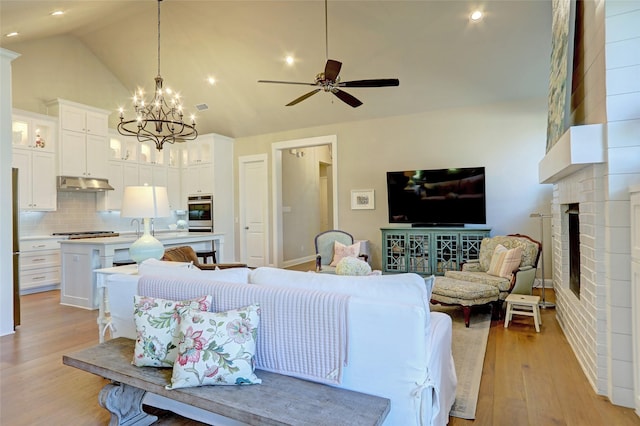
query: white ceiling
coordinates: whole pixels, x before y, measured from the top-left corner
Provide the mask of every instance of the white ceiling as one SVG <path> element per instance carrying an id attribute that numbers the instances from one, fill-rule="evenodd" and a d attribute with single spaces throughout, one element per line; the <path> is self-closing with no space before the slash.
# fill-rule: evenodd
<path id="1" fill-rule="evenodd" d="M 328 4 L 329 57 L 344 62 L 340 76 L 343 81 L 376 78 L 398 78 L 401 86 L 386 88 L 357 88 L 346 90 L 365 103 L 355 110 L 328 93 L 320 93 L 295 106 L 285 107 L 287 103 L 313 88 L 303 86 L 256 83 L 260 79 L 311 82 L 326 64 L 324 2 L 317 0 L 262 1 L 164 0 L 162 4 L 161 73 L 167 85 L 180 91 L 189 112 L 196 112 L 200 133 L 213 132 L 238 137 L 327 124 L 512 100 L 547 97 L 551 43 L 551 0 L 416 0 L 358 1 L 330 0 Z M 10 49 L 27 41 L 65 34 L 77 36 L 131 92 L 141 84 L 150 91 L 157 69 L 157 4 L 155 0 L 14 1 L 0 0 L 0 46 Z M 485 20 L 471 24 L 467 16 L 477 6 L 485 11 Z M 298 60 L 292 68 L 284 65 L 283 57 L 292 53 Z M 55 19 L 48 14 L 60 8 L 67 13 Z M 194 105 L 203 103 L 210 107 L 207 111 L 197 112 Z M 10 31 L 20 31 L 20 36 L 10 39 L 3 36 Z M 218 83 L 212 87 L 205 80 L 211 74 Z"/>

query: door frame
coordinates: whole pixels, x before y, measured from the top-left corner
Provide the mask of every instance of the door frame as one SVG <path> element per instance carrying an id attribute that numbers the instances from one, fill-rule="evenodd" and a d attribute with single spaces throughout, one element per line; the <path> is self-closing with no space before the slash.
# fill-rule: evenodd
<path id="1" fill-rule="evenodd" d="M 327 135 L 323 136 L 277 142 L 272 144 L 272 174 L 273 178 L 272 187 L 272 196 L 273 244 L 274 263 L 276 267 L 281 267 L 283 263 L 283 223 L 282 200 L 282 158 L 283 152 L 291 149 L 311 147 L 329 145 L 332 162 L 332 173 L 333 183 L 332 187 L 333 209 L 333 224 L 334 228 L 339 229 L 338 218 L 338 179 L 337 172 L 338 168 L 337 143 L 337 135 Z"/>
<path id="2" fill-rule="evenodd" d="M 267 164 L 268 158 L 267 154 L 255 154 L 257 155 L 238 156 L 238 163 L 239 197 L 238 196 L 239 213 L 238 234 L 239 238 L 240 260 L 244 262 L 247 258 L 246 236 L 243 231 L 246 224 L 244 214 L 244 197 L 248 195 L 246 189 L 246 184 L 244 176 L 244 166 L 249 163 L 262 162 L 264 165 L 264 178 L 259 188 L 253 188 L 253 190 L 261 191 L 265 194 L 268 194 L 268 187 Z M 264 225 L 263 229 L 265 242 L 263 246 L 265 263 L 269 264 L 269 260 L 271 256 L 268 242 L 270 237 L 268 224 L 269 222 L 268 196 L 264 196 L 265 203 L 262 207 L 263 209 Z"/>

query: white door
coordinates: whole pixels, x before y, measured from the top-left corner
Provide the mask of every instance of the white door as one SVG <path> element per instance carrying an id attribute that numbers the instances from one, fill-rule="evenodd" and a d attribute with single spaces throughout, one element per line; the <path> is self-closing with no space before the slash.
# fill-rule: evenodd
<path id="1" fill-rule="evenodd" d="M 239 157 L 239 199 L 240 253 L 241 262 L 245 263 L 250 267 L 267 266 L 268 253 L 267 238 L 267 195 L 268 189 L 267 182 L 266 155 L 256 155 Z"/>

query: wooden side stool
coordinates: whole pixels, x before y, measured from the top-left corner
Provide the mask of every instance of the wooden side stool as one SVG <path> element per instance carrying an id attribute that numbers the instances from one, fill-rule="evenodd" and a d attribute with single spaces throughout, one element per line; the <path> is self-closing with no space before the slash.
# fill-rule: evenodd
<path id="1" fill-rule="evenodd" d="M 504 327 L 507 328 L 510 321 L 511 321 L 514 314 L 519 315 L 529 316 L 533 317 L 536 332 L 540 332 L 541 316 L 540 318 L 539 302 L 540 298 L 539 296 L 515 294 L 509 294 L 505 300 L 507 303 L 506 313 L 504 323 Z"/>

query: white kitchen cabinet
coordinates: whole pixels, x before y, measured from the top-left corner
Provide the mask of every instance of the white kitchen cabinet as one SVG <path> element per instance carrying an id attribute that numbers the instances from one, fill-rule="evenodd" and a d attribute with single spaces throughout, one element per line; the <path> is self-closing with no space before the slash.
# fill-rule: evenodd
<path id="1" fill-rule="evenodd" d="M 21 111 L 14 114 L 12 118 L 13 143 L 12 158 L 12 167 L 19 168 L 19 208 L 23 210 L 44 211 L 52 211 L 57 209 L 56 174 L 56 158 L 55 154 L 57 123 L 55 119 L 37 114 Z"/>
<path id="2" fill-rule="evenodd" d="M 97 194 L 96 205 L 98 211 L 119 211 L 122 207 L 122 199 L 125 186 L 135 186 L 139 185 L 139 173 L 138 164 L 125 161 L 108 161 L 108 166 L 107 178 L 114 190 L 104 191 Z"/>
<path id="3" fill-rule="evenodd" d="M 140 144 L 140 157 L 139 162 L 142 164 L 165 165 L 165 156 L 167 152 L 168 146 L 171 144 L 166 144 L 163 146 L 163 150 L 159 151 L 156 148 L 155 143 L 145 142 Z"/>
<path id="4" fill-rule="evenodd" d="M 123 136 L 119 134 L 114 130 L 109 130 L 109 160 L 125 161 L 133 163 L 137 163 L 138 161 L 139 143 L 136 138 Z"/>
<path id="5" fill-rule="evenodd" d="M 213 194 L 214 190 L 214 168 L 212 164 L 199 164 L 197 165 L 191 165 L 184 169 L 183 168 L 184 188 L 184 193 L 188 195 Z"/>
<path id="6" fill-rule="evenodd" d="M 107 148 L 109 140 L 108 131 L 108 119 L 110 112 L 96 108 L 60 99 L 47 104 L 59 115 L 60 141 L 60 175 L 99 178 L 105 178 L 107 174 Z"/>
<path id="7" fill-rule="evenodd" d="M 213 144 L 216 135 L 212 134 L 208 134 L 206 135 L 200 135 L 196 140 L 185 143 L 187 144 L 186 158 L 187 164 L 191 165 L 205 163 L 212 163 L 214 147 Z"/>
<path id="8" fill-rule="evenodd" d="M 12 144 L 13 148 L 36 150 L 42 152 L 50 152 L 52 153 L 56 151 L 57 125 L 57 120 L 51 117 L 25 111 L 14 109 L 12 116 Z"/>
<path id="9" fill-rule="evenodd" d="M 163 165 L 151 164 L 139 164 L 139 185 L 144 185 L 146 184 L 156 186 L 167 186 L 167 167 Z"/>
<path id="10" fill-rule="evenodd" d="M 55 154 L 48 152 L 31 152 L 19 149 L 13 149 L 12 166 L 19 169 L 18 177 L 19 187 L 19 206 L 21 210 L 44 211 L 54 211 L 57 207 L 56 172 L 55 165 L 56 161 Z"/>
<path id="11" fill-rule="evenodd" d="M 182 187 L 181 172 L 179 168 L 168 167 L 167 172 L 167 189 L 170 207 L 171 210 L 187 210 L 186 200 L 186 196 L 182 196 Z"/>
<path id="12" fill-rule="evenodd" d="M 60 246 L 57 239 L 28 239 L 30 240 L 20 240 L 19 274 L 20 280 L 20 294 L 25 294 L 50 290 L 59 286 L 61 281 L 60 268 L 61 264 L 60 259 Z"/>
<path id="13" fill-rule="evenodd" d="M 198 136 L 198 147 L 194 147 L 195 151 L 207 152 L 209 162 L 191 164 L 183 167 L 183 197 L 185 201 L 189 195 L 208 194 L 213 194 L 214 216 L 214 232 L 222 232 L 230 241 L 234 241 L 235 229 L 234 219 L 233 180 L 233 139 L 216 134 L 208 134 Z M 232 257 L 233 247 L 230 243 L 226 248 L 227 252 L 226 256 Z M 190 148 L 191 141 L 185 144 Z M 209 147 L 203 150 L 204 145 Z"/>

